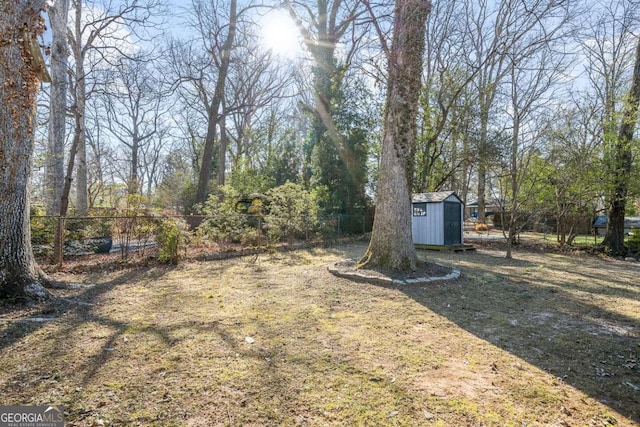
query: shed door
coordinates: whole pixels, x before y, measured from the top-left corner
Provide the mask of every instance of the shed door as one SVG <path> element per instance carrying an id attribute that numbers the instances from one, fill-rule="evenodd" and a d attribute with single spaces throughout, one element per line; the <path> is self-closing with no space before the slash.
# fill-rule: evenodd
<path id="1" fill-rule="evenodd" d="M 460 204 L 452 202 L 444 202 L 444 245 L 462 244 L 461 239 L 462 221 Z"/>

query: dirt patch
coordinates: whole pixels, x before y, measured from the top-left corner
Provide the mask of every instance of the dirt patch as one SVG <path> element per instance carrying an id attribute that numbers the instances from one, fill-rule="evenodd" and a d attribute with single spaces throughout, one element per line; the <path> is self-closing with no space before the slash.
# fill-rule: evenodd
<path id="1" fill-rule="evenodd" d="M 475 253 L 420 252 L 422 260 L 462 270 L 460 279 L 423 286 L 380 286 L 337 278 L 326 267 L 346 258 L 358 259 L 366 249 L 365 243 L 205 262 L 189 262 L 176 267 L 154 265 L 128 266 L 121 269 L 78 268 L 50 273 L 57 280 L 83 286 L 53 290 L 65 303 L 57 307 L 33 307 L 28 312 L 8 311 L 0 313 L 0 389 L 4 404 L 64 404 L 68 426 L 227 426 L 315 425 L 501 426 L 508 425 L 557 426 L 637 426 L 640 421 L 640 330 L 640 297 L 638 264 L 545 253 L 516 253 L 514 260 L 505 260 L 500 251 L 482 249 Z M 54 321 L 23 323 L 23 317 L 44 315 L 47 310 Z"/>

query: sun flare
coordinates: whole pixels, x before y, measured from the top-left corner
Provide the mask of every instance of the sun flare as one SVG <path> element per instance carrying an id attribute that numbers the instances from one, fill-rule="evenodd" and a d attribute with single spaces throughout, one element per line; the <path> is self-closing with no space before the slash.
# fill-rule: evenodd
<path id="1" fill-rule="evenodd" d="M 272 51 L 275 55 L 286 58 L 292 59 L 298 56 L 302 50 L 300 36 L 294 22 L 286 12 L 278 10 L 273 10 L 262 17 L 260 21 L 262 41 L 262 45 L 268 50 Z"/>

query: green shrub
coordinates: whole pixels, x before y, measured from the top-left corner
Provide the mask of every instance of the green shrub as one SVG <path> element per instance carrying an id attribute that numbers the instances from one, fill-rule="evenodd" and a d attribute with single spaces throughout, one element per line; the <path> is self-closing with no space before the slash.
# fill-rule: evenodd
<path id="1" fill-rule="evenodd" d="M 156 236 L 159 252 L 158 258 L 160 262 L 177 265 L 186 249 L 186 244 L 189 239 L 188 225 L 184 220 L 173 218 L 166 218 L 161 223 L 157 230 Z"/>
<path id="2" fill-rule="evenodd" d="M 640 252 L 640 229 L 635 229 L 630 232 L 630 233 L 625 240 L 625 243 L 629 250 L 629 251 L 634 252 Z"/>
<path id="3" fill-rule="evenodd" d="M 88 213 L 88 217 L 78 218 L 69 218 L 65 220 L 65 240 L 73 240 L 82 241 L 86 240 L 113 236 L 114 219 L 113 218 L 116 213 L 114 209 L 100 208 L 93 208 Z"/>
<path id="4" fill-rule="evenodd" d="M 209 217 L 198 227 L 198 233 L 204 238 L 220 244 L 237 243 L 241 242 L 243 235 L 249 230 L 248 220 L 248 216 L 236 210 L 235 205 L 240 195 L 234 189 L 229 186 L 223 186 L 213 193 L 201 209 L 202 213 Z M 220 191 L 222 194 L 222 200 L 220 200 Z"/>
<path id="5" fill-rule="evenodd" d="M 288 182 L 283 185 L 272 189 L 267 194 L 270 202 L 269 209 L 269 213 L 265 218 L 269 236 L 274 242 L 284 238 L 290 243 L 294 237 L 305 237 L 316 229 L 318 224 L 318 204 L 312 195 L 300 185 Z"/>
<path id="6" fill-rule="evenodd" d="M 31 242 L 35 245 L 45 245 L 52 244 L 54 240 L 55 226 L 56 218 L 44 218 L 44 211 L 36 208 L 32 208 L 30 220 L 31 228 Z"/>
<path id="7" fill-rule="evenodd" d="M 240 243 L 244 246 L 250 246 L 257 247 L 263 245 L 265 242 L 261 231 L 256 228 L 252 228 L 245 231 L 241 238 Z"/>

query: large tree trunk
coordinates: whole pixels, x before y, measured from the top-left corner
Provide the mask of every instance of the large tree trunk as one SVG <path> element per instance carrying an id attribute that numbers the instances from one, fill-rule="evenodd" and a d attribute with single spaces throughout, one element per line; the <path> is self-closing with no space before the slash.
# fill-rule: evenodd
<path id="1" fill-rule="evenodd" d="M 49 130 L 46 160 L 45 203 L 47 215 L 58 215 L 60 212 L 61 194 L 64 183 L 64 159 L 67 87 L 67 60 L 69 53 L 67 41 L 67 24 L 69 8 L 69 0 L 57 0 L 54 5 L 49 7 L 52 37 L 51 50 L 51 79 L 49 115 Z"/>
<path id="2" fill-rule="evenodd" d="M 635 127 L 638 120 L 638 109 L 640 101 L 640 40 L 638 40 L 632 84 L 622 111 L 622 119 L 617 140 L 613 149 L 613 191 L 610 208 L 607 233 L 603 243 L 612 256 L 626 256 L 626 250 L 624 244 L 624 221 L 629 183 L 631 178 L 633 159 L 632 141 Z"/>
<path id="3" fill-rule="evenodd" d="M 33 51 L 31 40 L 44 29 L 39 13 L 44 6 L 44 1 L 11 0 L 3 3 L 0 7 L 0 98 L 0 298 L 22 301 L 43 300 L 51 297 L 42 285 L 46 279 L 36 263 L 32 253 L 29 217 L 29 190 L 34 144 L 36 100 L 40 74 L 35 58 L 40 53 Z"/>
<path id="4" fill-rule="evenodd" d="M 209 119 L 208 129 L 203 152 L 198 181 L 196 197 L 196 202 L 203 204 L 206 200 L 208 195 L 209 183 L 211 176 L 211 162 L 213 157 L 216 134 L 216 126 L 218 119 L 219 110 L 223 100 L 227 76 L 231 58 L 231 51 L 235 39 L 237 23 L 237 0 L 231 0 L 230 4 L 229 27 L 225 41 L 222 48 L 222 53 L 220 67 L 217 78 L 214 96 L 209 110 L 208 121 Z M 225 156 L 220 156 L 218 168 L 224 169 Z"/>
<path id="5" fill-rule="evenodd" d="M 393 38 L 389 61 L 389 73 L 379 178 L 376 202 L 376 211 L 370 244 L 366 253 L 360 262 L 360 267 L 375 266 L 398 270 L 415 269 L 417 258 L 412 238 L 411 215 L 411 181 L 413 174 L 412 167 L 415 155 L 416 123 L 418 100 L 420 91 L 423 54 L 425 43 L 425 23 L 431 8 L 431 2 L 423 0 L 397 0 L 395 9 Z"/>
<path id="6" fill-rule="evenodd" d="M 205 204 L 209 191 L 209 182 L 211 175 L 211 164 L 213 159 L 215 143 L 217 136 L 217 121 L 219 104 L 215 104 L 209 108 L 208 119 L 207 132 L 200 165 L 197 189 L 196 198 L 196 203 Z"/>

